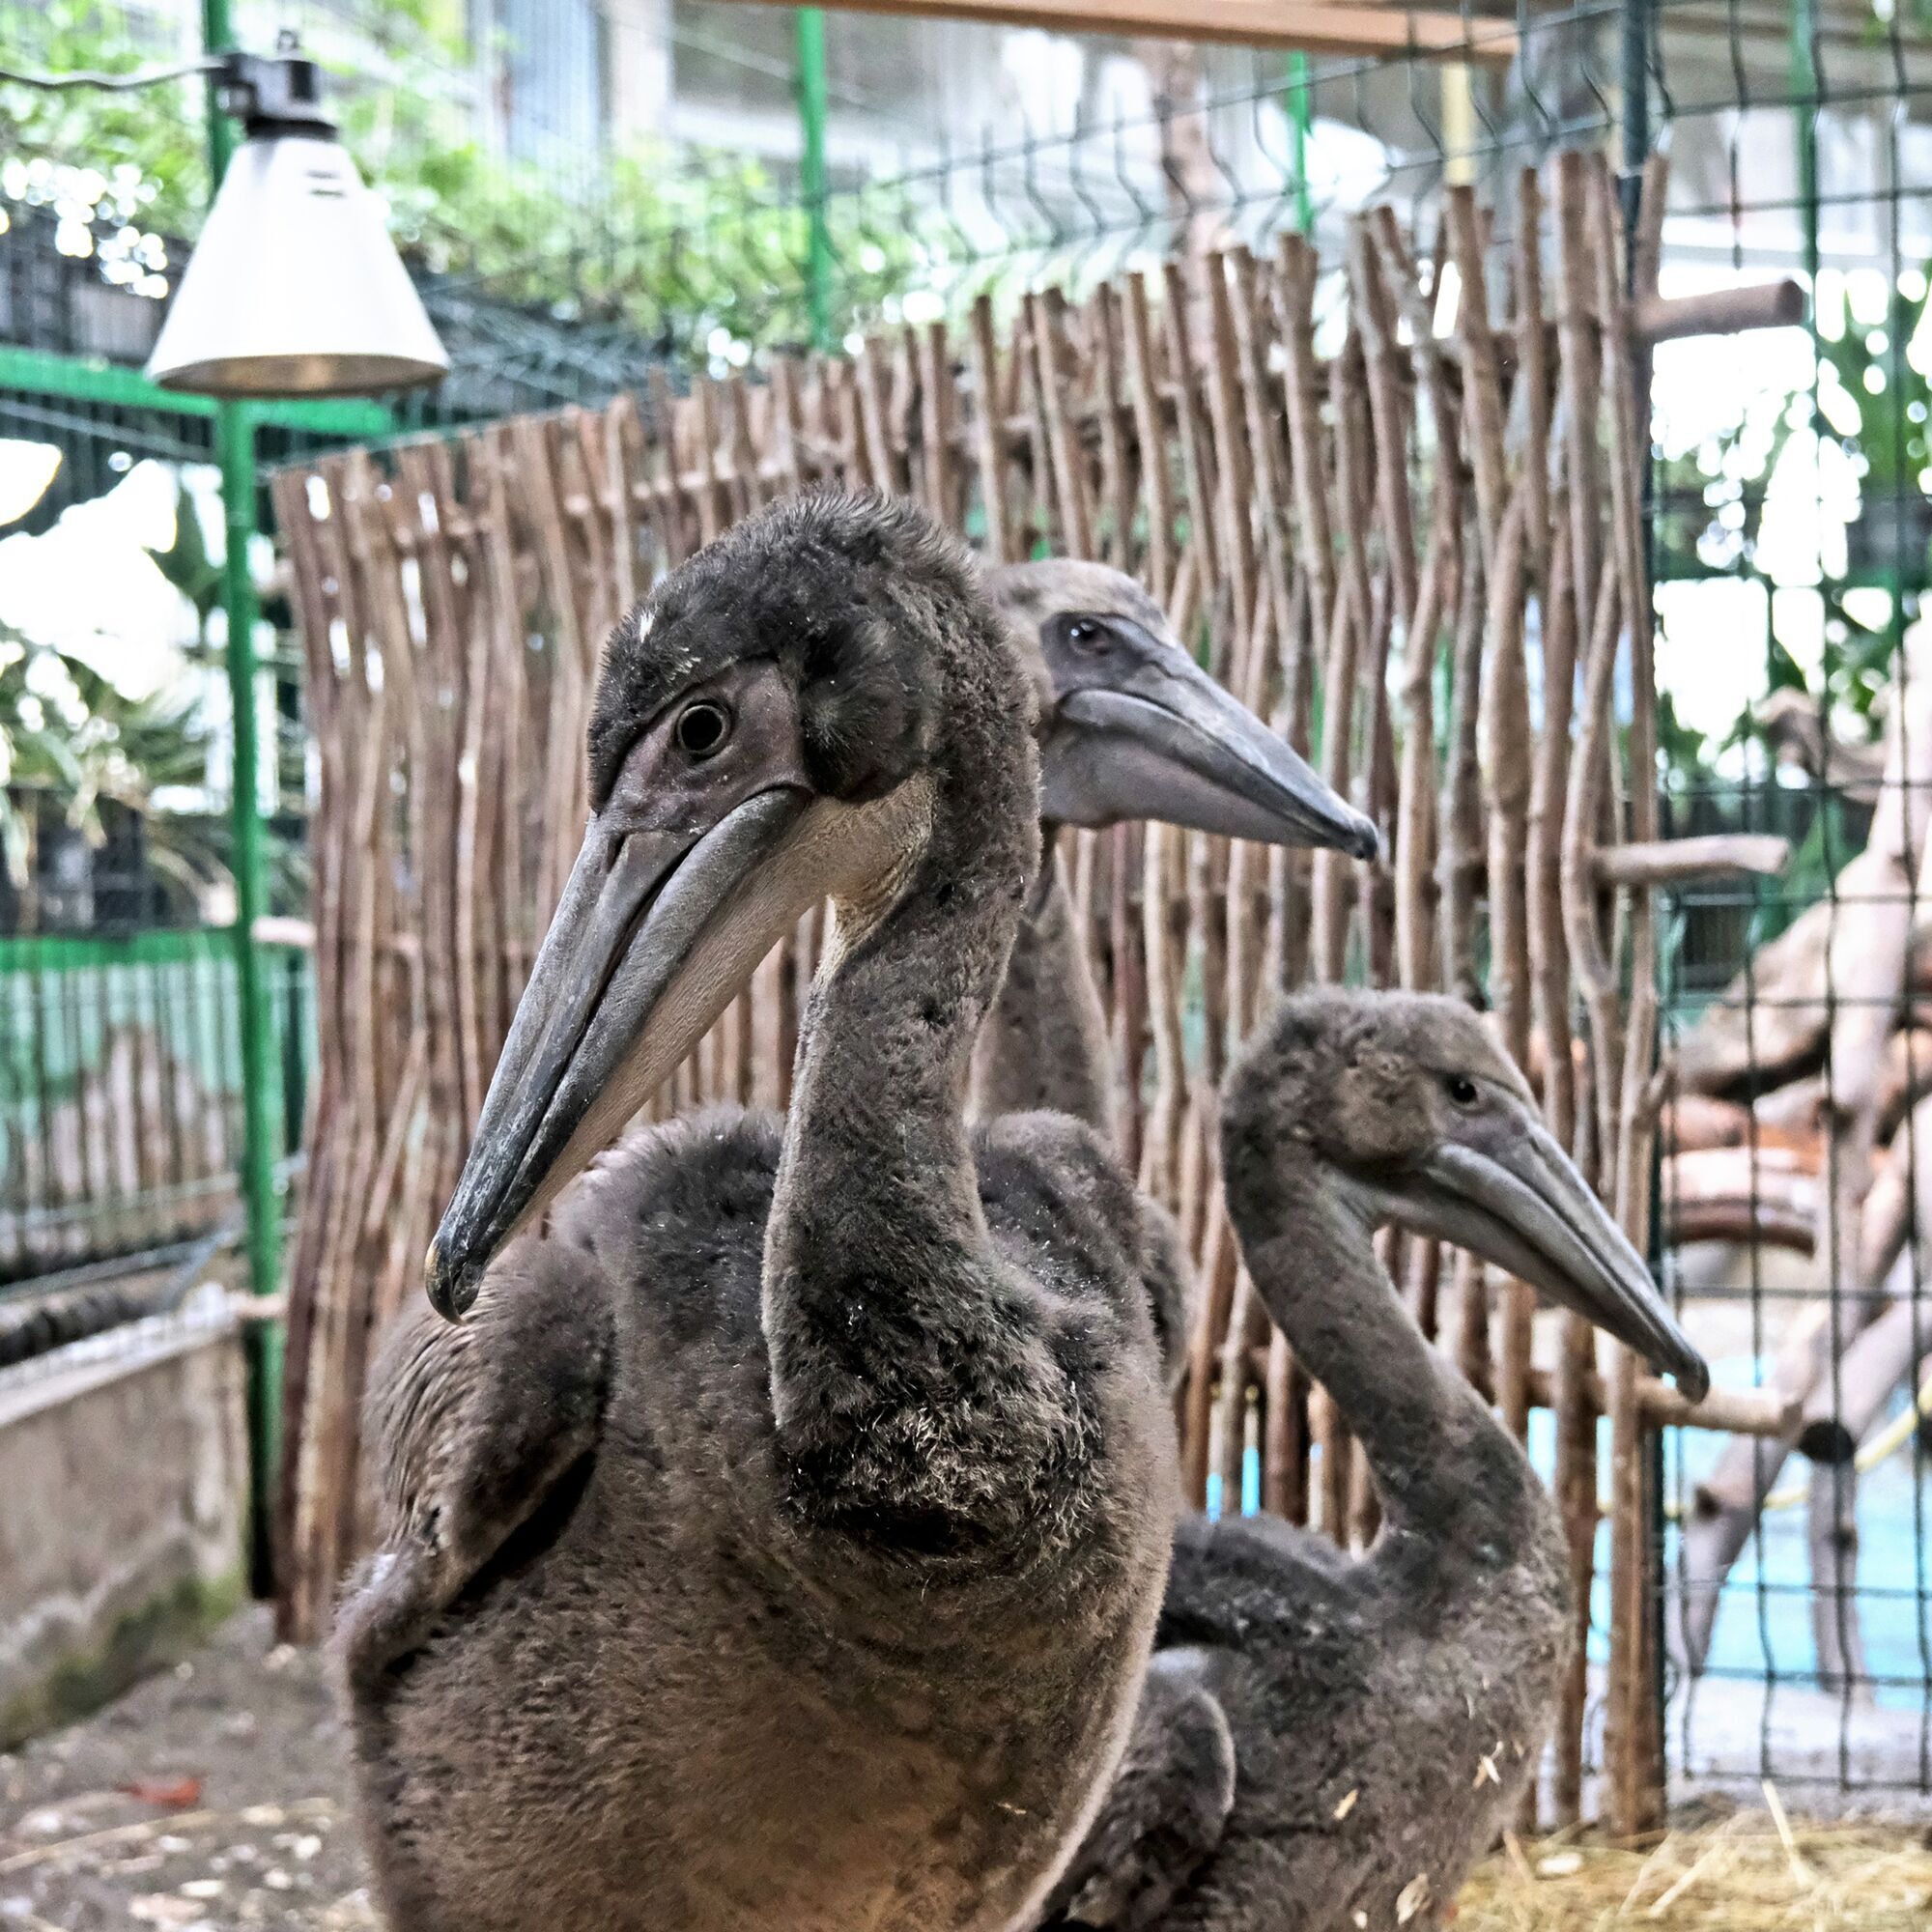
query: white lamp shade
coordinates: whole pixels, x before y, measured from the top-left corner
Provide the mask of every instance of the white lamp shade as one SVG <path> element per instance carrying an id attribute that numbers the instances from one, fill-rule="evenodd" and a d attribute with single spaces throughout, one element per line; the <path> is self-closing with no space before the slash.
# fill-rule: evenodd
<path id="1" fill-rule="evenodd" d="M 339 143 L 312 132 L 267 130 L 251 135 L 236 152 L 163 324 L 146 372 L 153 382 L 171 389 L 226 397 L 285 397 L 377 393 L 435 382 L 450 367 L 447 356 L 384 227 L 382 209 Z"/>

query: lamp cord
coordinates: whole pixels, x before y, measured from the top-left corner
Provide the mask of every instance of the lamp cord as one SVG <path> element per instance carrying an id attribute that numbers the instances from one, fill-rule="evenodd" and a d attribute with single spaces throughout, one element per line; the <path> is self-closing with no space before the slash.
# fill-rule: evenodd
<path id="1" fill-rule="evenodd" d="M 218 71 L 226 63 L 224 56 L 213 55 L 172 66 L 137 70 L 118 73 L 94 71 L 80 71 L 59 74 L 38 73 L 0 67 L 0 83 L 12 83 L 52 93 L 84 87 L 112 92 L 129 92 L 176 79 Z"/>

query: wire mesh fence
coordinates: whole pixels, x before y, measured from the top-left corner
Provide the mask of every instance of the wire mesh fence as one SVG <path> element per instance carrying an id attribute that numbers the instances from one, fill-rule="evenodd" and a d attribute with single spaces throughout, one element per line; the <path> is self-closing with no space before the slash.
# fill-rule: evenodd
<path id="1" fill-rule="evenodd" d="M 473 352 L 606 357 L 605 382 L 634 380 L 596 328 L 632 338 L 625 352 L 728 358 L 810 341 L 814 277 L 826 278 L 834 338 L 940 303 L 954 308 L 988 285 L 1081 287 L 1183 242 L 1262 241 L 1288 225 L 1338 242 L 1348 213 L 1378 200 L 1424 218 L 1450 179 L 1494 189 L 1523 158 L 1625 131 L 1635 118 L 1672 143 L 1678 167 L 1672 254 L 1802 260 L 1805 207 L 1822 214 L 1827 255 L 1918 180 L 1913 103 L 1926 87 L 1932 42 L 1910 2 L 1874 14 L 1844 0 L 1798 0 L 1789 12 L 1741 0 L 1589 0 L 1551 10 L 1492 5 L 1387 10 L 1383 49 L 1337 57 L 1227 49 L 1189 54 L 1103 40 L 1077 42 L 939 22 L 917 23 L 896 100 L 856 79 L 833 88 L 827 133 L 831 188 L 814 209 L 800 176 L 790 44 L 764 45 L 757 16 L 689 1 L 655 16 L 613 0 L 539 11 L 498 0 L 467 38 L 425 24 L 420 10 L 367 0 L 269 0 L 238 10 L 241 38 L 262 47 L 298 29 L 329 70 L 350 143 L 390 203 L 399 238 L 458 326 L 466 309 L 502 308 Z M 152 303 L 179 260 L 179 245 L 148 242 L 192 227 L 206 190 L 192 138 L 199 84 L 185 81 L 112 124 L 0 111 L 7 203 L 57 211 L 69 251 L 95 257 L 114 290 Z M 164 31 L 147 9 L 90 9 L 92 42 L 38 24 L 64 11 L 13 7 L 21 57 L 87 51 L 103 66 L 193 50 L 185 20 Z M 891 69 L 903 23 L 844 22 L 872 64 Z M 590 377 L 574 400 L 603 401 Z"/>
<path id="2" fill-rule="evenodd" d="M 1811 327 L 1747 369 L 1728 373 L 1689 344 L 1659 350 L 1654 379 L 1661 678 L 1671 713 L 1665 816 L 1681 834 L 1778 834 L 1792 856 L 1774 879 L 1684 889 L 1669 908 L 1663 1065 L 1672 1084 L 1661 1184 L 1669 1277 L 1712 1345 L 1719 1381 L 1773 1389 L 1790 1411 L 1783 1434 L 1750 1442 L 1678 1432 L 1666 1441 L 1665 1594 L 1671 1757 L 1683 1774 L 1887 1795 L 1931 1792 L 1932 1662 L 1919 1334 L 1924 1326 L 1918 1035 L 1915 983 L 1928 753 L 1920 601 L 1932 571 L 1925 423 L 1926 267 L 1932 256 L 1932 42 L 1922 11 L 1664 7 L 1658 9 L 1650 63 L 1660 139 L 1671 144 L 1677 191 L 1664 241 L 1681 288 L 1770 265 L 1796 270 L 1811 289 Z"/>
<path id="3" fill-rule="evenodd" d="M 1919 1178 L 1932 1063 L 1921 1030 L 1919 889 L 1923 805 L 1899 828 L 1904 863 L 1881 866 L 1888 830 L 1924 779 L 1894 788 L 1743 784 L 1672 799 L 1680 822 L 1776 829 L 1795 838 L 1800 862 L 1778 879 L 1685 891 L 1672 909 L 1665 986 L 1666 1065 L 1673 1076 L 1662 1181 L 1670 1281 L 1712 1347 L 1719 1381 L 1777 1390 L 1788 1417 L 1780 1434 L 1752 1443 L 1683 1435 L 1669 1443 L 1665 1617 L 1672 1638 L 1674 1752 L 1688 1775 L 1817 1783 L 1855 1793 L 1928 1790 L 1928 1598 L 1922 1358 L 1932 1341 Z M 1924 732 L 1923 704 L 1901 674 L 1893 704 Z M 1820 897 L 1803 861 L 1809 850 L 1830 885 Z"/>
<path id="4" fill-rule="evenodd" d="M 1475 182 L 1507 244 L 1515 170 L 1564 144 L 1671 151 L 1660 288 L 1686 297 L 1781 270 L 1806 281 L 1814 322 L 1751 347 L 1666 341 L 1652 353 L 1654 552 L 1665 827 L 1682 835 L 1778 834 L 1794 855 L 1776 880 L 1677 890 L 1664 920 L 1665 1066 L 1676 1068 L 1661 1187 L 1669 1278 L 1721 1341 L 1720 1373 L 1742 1386 L 1772 1379 L 1795 1321 L 1825 1337 L 1810 1457 L 1750 1448 L 1729 1525 L 1751 1531 L 1716 1584 L 1688 1548 L 1723 1450 L 1705 1437 L 1665 1433 L 1667 1719 L 1674 1760 L 1692 1773 L 1927 1792 L 1932 1677 L 1923 1435 L 1907 1407 L 1916 1372 L 1900 1366 L 1848 1461 L 1854 1397 L 1889 1360 L 1861 1341 L 1874 1286 L 1847 1263 L 1871 1192 L 1913 1168 L 1918 1056 L 1932 1060 L 1906 967 L 1895 994 L 1840 981 L 1855 941 L 1826 942 L 1798 992 L 1766 988 L 1763 955 L 1820 900 L 1832 932 L 1918 892 L 1915 843 L 1901 892 L 1841 889 L 1837 875 L 1872 836 L 1884 721 L 1903 703 L 1902 649 L 1932 570 L 1926 295 L 1932 234 L 1932 18 L 1913 0 L 1870 10 L 1844 0 L 1690 0 L 1406 12 L 1407 48 L 1329 58 L 1231 50 L 1166 64 L 1116 43 L 1029 44 L 1023 71 L 994 29 L 933 28 L 945 41 L 878 43 L 901 93 L 892 101 L 834 46 L 830 195 L 810 205 L 798 172 L 790 42 L 738 27 L 766 14 L 679 4 L 654 25 L 613 0 L 550 15 L 499 4 L 477 42 L 429 44 L 389 9 L 321 2 L 242 9 L 251 43 L 298 26 L 339 75 L 363 166 L 387 193 L 456 365 L 442 397 L 395 414 L 397 428 L 469 421 L 732 376 L 787 348 L 925 325 L 1052 284 L 1080 296 L 1172 254 L 1311 236 L 1321 265 L 1314 314 L 1338 336 L 1350 213 L 1390 199 L 1427 249 L 1450 185 Z M 34 229 L 62 263 L 70 327 L 128 330 L 127 303 L 159 306 L 123 278 L 105 322 L 73 265 L 142 264 L 118 221 L 88 214 L 89 256 L 59 253 L 64 180 L 2 179 L 0 266 Z M 16 390 L 0 397 L 8 435 L 64 440 L 105 478 L 120 455 L 196 461 L 201 429 Z M 1904 1074 L 1848 1094 L 1837 1022 L 1884 1009 Z M 1707 1094 L 1683 1073 L 1716 1012 L 1738 1017 L 1745 1065 Z M 1885 1343 L 1917 1362 L 1918 1275 L 1885 1299 Z M 436 139 L 465 153 L 440 216 L 412 155 Z M 384 128 L 376 110 L 403 77 L 423 102 Z M 1722 1102 L 1725 1142 L 1693 1145 L 1702 1101 Z M 1695 1673 L 1684 1627 L 1698 1605 L 1710 1623 Z M 635 141 L 648 101 L 670 146 Z M 1800 1016 L 1814 1042 L 1793 1061 L 1782 1045 Z"/>
<path id="5" fill-rule="evenodd" d="M 638 381 L 641 359 L 739 363 L 762 348 L 810 346 L 821 300 L 829 342 L 881 324 L 956 311 L 984 288 L 1084 287 L 1183 243 L 1262 242 L 1288 226 L 1338 246 L 1349 213 L 1386 200 L 1426 224 L 1449 180 L 1503 186 L 1514 167 L 1566 143 L 1623 139 L 1640 68 L 1647 121 L 1676 152 L 1672 257 L 1803 262 L 1802 211 L 1807 191 L 1827 221 L 1866 219 L 1879 201 L 1860 163 L 1885 161 L 1897 195 L 1915 175 L 1914 116 L 1932 50 L 1908 6 L 1880 22 L 1844 4 L 1781 17 L 1735 0 L 1588 1 L 1564 9 L 1389 10 L 1389 50 L 1336 58 L 1228 49 L 1174 61 L 1119 43 L 1060 41 L 1037 71 L 1009 57 L 1001 31 L 926 22 L 958 66 L 942 73 L 930 54 L 906 72 L 915 94 L 892 116 L 862 87 L 832 99 L 829 149 L 864 155 L 866 169 L 835 166 L 822 203 L 808 197 L 797 167 L 798 128 L 782 102 L 789 59 L 752 52 L 753 88 L 726 110 L 715 78 L 716 8 L 680 6 L 655 28 L 613 0 L 600 9 L 595 59 L 515 7 L 474 44 L 437 37 L 403 9 L 363 4 L 244 7 L 241 34 L 265 46 L 281 27 L 300 28 L 330 70 L 351 143 L 383 191 L 457 355 L 444 420 L 474 419 L 571 400 L 592 404 Z M 144 335 L 139 312 L 157 310 L 200 205 L 189 153 L 174 154 L 166 195 L 148 198 L 142 148 L 195 115 L 195 83 L 184 83 L 130 128 L 0 115 L 6 206 L 55 215 L 63 276 L 91 261 L 117 300 L 91 322 L 99 354 Z M 156 51 L 132 9 L 97 13 L 124 22 L 119 57 Z M 491 371 L 539 382 L 543 393 L 491 393 Z M 21 46 L 60 50 L 21 9 Z M 1815 128 L 1813 180 L 1800 180 L 1799 134 Z M 85 132 L 104 150 L 62 149 Z"/>

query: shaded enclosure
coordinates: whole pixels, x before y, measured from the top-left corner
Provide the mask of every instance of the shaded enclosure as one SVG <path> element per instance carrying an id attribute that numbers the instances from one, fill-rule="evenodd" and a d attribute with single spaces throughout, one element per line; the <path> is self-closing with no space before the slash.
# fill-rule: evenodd
<path id="1" fill-rule="evenodd" d="M 851 358 L 773 359 L 762 382 L 712 381 L 454 438 L 292 468 L 276 481 L 325 780 L 313 827 L 320 1058 L 291 1312 L 282 1552 L 288 1628 L 312 1633 L 363 1534 L 354 1415 L 374 1329 L 414 1285 L 523 978 L 579 840 L 586 805 L 581 745 L 603 634 L 651 579 L 769 496 L 826 481 L 909 493 L 996 560 L 1046 548 L 1102 556 L 1143 576 L 1214 672 L 1303 747 L 1384 827 L 1392 862 L 1306 859 L 1157 830 L 1079 836 L 1063 853 L 1107 1001 L 1129 1150 L 1145 1186 L 1176 1209 L 1206 1284 L 1182 1416 L 1188 1483 L 1197 1499 L 1238 1463 L 1245 1416 L 1257 1416 L 1266 1504 L 1353 1542 L 1374 1532 L 1373 1493 L 1331 1411 L 1298 1375 L 1239 1269 L 1214 1172 L 1213 1083 L 1268 988 L 1311 978 L 1482 989 L 1513 1052 L 1542 1080 L 1549 1114 L 1640 1242 L 1648 1237 L 1658 1017 L 1653 883 L 1764 866 L 1762 845 L 1660 850 L 1655 789 L 1625 781 L 1653 762 L 1649 702 L 1619 727 L 1612 694 L 1652 687 L 1638 387 L 1647 341 L 1791 319 L 1793 290 L 1779 285 L 1670 303 L 1653 294 L 1664 170 L 1652 165 L 1634 235 L 1602 160 L 1570 154 L 1493 210 L 1452 188 L 1440 233 L 1412 241 L 1384 208 L 1350 225 L 1344 308 L 1316 324 L 1314 251 L 1293 237 L 1265 261 L 1239 247 L 1102 286 L 1078 304 L 1047 290 L 1002 318 L 983 298 L 957 337 L 940 323 L 875 338 Z M 1531 1299 L 1415 1242 L 1400 1263 L 1420 1314 L 1520 1431 L 1538 1405 L 1557 1414 L 1558 1476 L 1586 1604 L 1596 1538 L 1599 1414 L 1612 1422 L 1607 1768 L 1614 1815 L 1635 1827 L 1662 1799 L 1650 1430 L 1686 1406 L 1612 1350 L 1600 1377 L 1587 1328 L 1565 1323 L 1552 1363 L 1531 1361 Z M 659 1114 L 716 1098 L 782 1105 L 800 994 L 824 933 L 819 914 L 775 955 L 655 1104 Z M 1554 1802 L 1568 1815 L 1580 1802 L 1586 1683 L 1580 1655 L 1559 1739 Z M 1762 1407 L 1733 1397 L 1724 1419 L 1762 1428 Z"/>
<path id="2" fill-rule="evenodd" d="M 1035 91 L 982 130 L 990 33 L 954 26 L 940 57 L 871 19 L 834 20 L 831 188 L 792 180 L 789 120 L 764 175 L 699 153 L 639 176 L 616 113 L 652 61 L 707 111 L 790 111 L 788 15 L 574 0 L 552 48 L 530 10 L 425 94 L 445 118 L 486 66 L 512 71 L 505 148 L 546 178 L 533 233 L 403 230 L 458 368 L 430 403 L 272 407 L 250 419 L 297 569 L 260 583 L 274 624 L 298 587 L 308 673 L 287 639 L 258 682 L 323 779 L 313 902 L 278 885 L 272 911 L 310 914 L 321 940 L 321 1088 L 307 1091 L 308 961 L 276 946 L 265 961 L 277 1020 L 270 1161 L 246 1163 L 235 930 L 0 945 L 0 1353 L 95 1292 L 82 1270 L 234 1232 L 244 1196 L 302 1186 L 304 1096 L 319 1190 L 298 1223 L 285 1524 L 290 1616 L 311 1628 L 358 1537 L 353 1411 L 371 1322 L 413 1288 L 416 1264 L 578 828 L 576 749 L 602 630 L 623 598 L 763 495 L 827 476 L 913 490 L 985 550 L 1088 546 L 1149 576 L 1218 672 L 1315 744 L 1384 822 L 1397 866 L 1378 877 L 1138 830 L 1066 842 L 1120 1054 L 1123 1115 L 1146 1181 L 1180 1208 L 1211 1292 L 1186 1415 L 1192 1485 L 1366 1534 L 1374 1511 L 1322 1406 L 1263 1330 L 1220 1216 L 1207 1105 L 1212 1072 L 1269 985 L 1308 971 L 1483 988 L 1605 1189 L 1640 1219 L 1654 1137 L 1659 1259 L 1719 1369 L 1718 1433 L 1633 1429 L 1671 1410 L 1457 1268 L 1397 1256 L 1420 1312 L 1506 1406 L 1563 1488 L 1592 1628 L 1553 1768 L 1558 1816 L 1600 1764 L 1654 1792 L 1662 1747 L 1690 1776 L 1932 1792 L 1932 1560 L 1918 1229 L 1870 1276 L 1853 1232 L 1915 1206 L 1929 1022 L 1919 959 L 1922 749 L 1911 725 L 1886 798 L 1884 724 L 1923 684 L 1901 651 L 1931 572 L 1925 270 L 1932 261 L 1932 32 L 1914 7 L 1654 0 L 1466 11 L 1459 45 L 1370 60 L 1217 50 L 1123 98 L 1119 44 L 1081 43 L 1070 114 Z M 0 185 L 0 429 L 66 451 L 28 528 L 108 487 L 133 461 L 212 462 L 213 418 L 134 377 L 160 308 L 154 286 L 107 286 L 126 242 L 102 203 L 87 256 L 63 253 L 51 200 L 18 195 Z M 1642 196 L 1634 327 L 1601 332 L 1598 285 L 1631 266 L 1612 213 L 1543 180 L 1544 361 L 1525 334 L 1519 167 L 1568 141 L 1671 151 L 1661 288 L 1677 297 L 1790 271 L 1814 295 L 1812 323 L 1737 430 L 1683 429 L 1672 409 L 1726 369 L 1695 337 L 1655 348 L 1654 417 L 1615 411 L 1620 382 L 1642 393 L 1661 195 Z M 1661 708 L 1659 831 L 1719 843 L 1673 859 L 1647 928 L 1629 859 L 1590 857 L 1596 838 L 1645 837 L 1626 772 L 1646 756 L 1630 695 L 1641 639 L 1592 654 L 1639 607 L 1633 567 L 1655 580 L 1661 685 L 1679 694 L 1699 663 L 1731 707 L 1718 724 Z M 797 997 L 821 935 L 808 924 L 666 1097 L 782 1099 Z M 355 40 L 384 9 L 347 0 L 302 14 L 365 108 L 402 72 Z M 326 462 L 317 451 L 434 424 L 449 441 Z M 76 931 L 126 910 L 28 919 L 0 886 L 0 929 Z M 1659 993 L 1621 1041 L 1617 999 L 1651 956 Z M 1562 724 L 1604 706 L 1581 794 Z M 1899 836 L 1884 879 L 1846 875 L 1889 815 Z M 257 1469 L 269 1466 L 272 1350 L 257 1350 Z M 274 809 L 294 849 L 306 810 L 297 757 Z M 899 132 L 855 93 L 887 59 Z M 1472 228 L 1494 342 L 1462 297 Z M 870 329 L 857 360 L 779 353 Z M 1776 521 L 1777 468 L 1816 529 Z M 1646 1089 L 1653 1027 L 1672 1077 Z M 1730 1027 L 1729 1067 L 1698 1057 Z"/>

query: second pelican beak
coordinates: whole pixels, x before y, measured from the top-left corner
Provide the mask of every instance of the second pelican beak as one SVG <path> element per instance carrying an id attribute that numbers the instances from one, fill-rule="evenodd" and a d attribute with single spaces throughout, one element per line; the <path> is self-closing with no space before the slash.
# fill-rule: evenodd
<path id="1" fill-rule="evenodd" d="M 1042 813 L 1049 821 L 1091 826 L 1140 818 L 1279 845 L 1335 848 L 1366 860 L 1378 856 L 1380 841 L 1375 825 L 1337 795 L 1289 745 L 1179 649 L 1160 649 L 1148 638 L 1138 662 L 1113 681 L 1086 683 L 1058 698 L 1042 746 Z M 1115 618 L 1114 629 L 1139 631 Z"/>
<path id="2" fill-rule="evenodd" d="M 1480 1145 L 1449 1140 L 1436 1148 L 1411 1179 L 1387 1192 L 1387 1218 L 1470 1250 L 1569 1308 L 1646 1358 L 1657 1372 L 1671 1374 L 1687 1397 L 1699 1401 L 1709 1390 L 1709 1367 L 1679 1325 L 1643 1261 L 1572 1162 L 1541 1125 L 1526 1118 Z"/>

